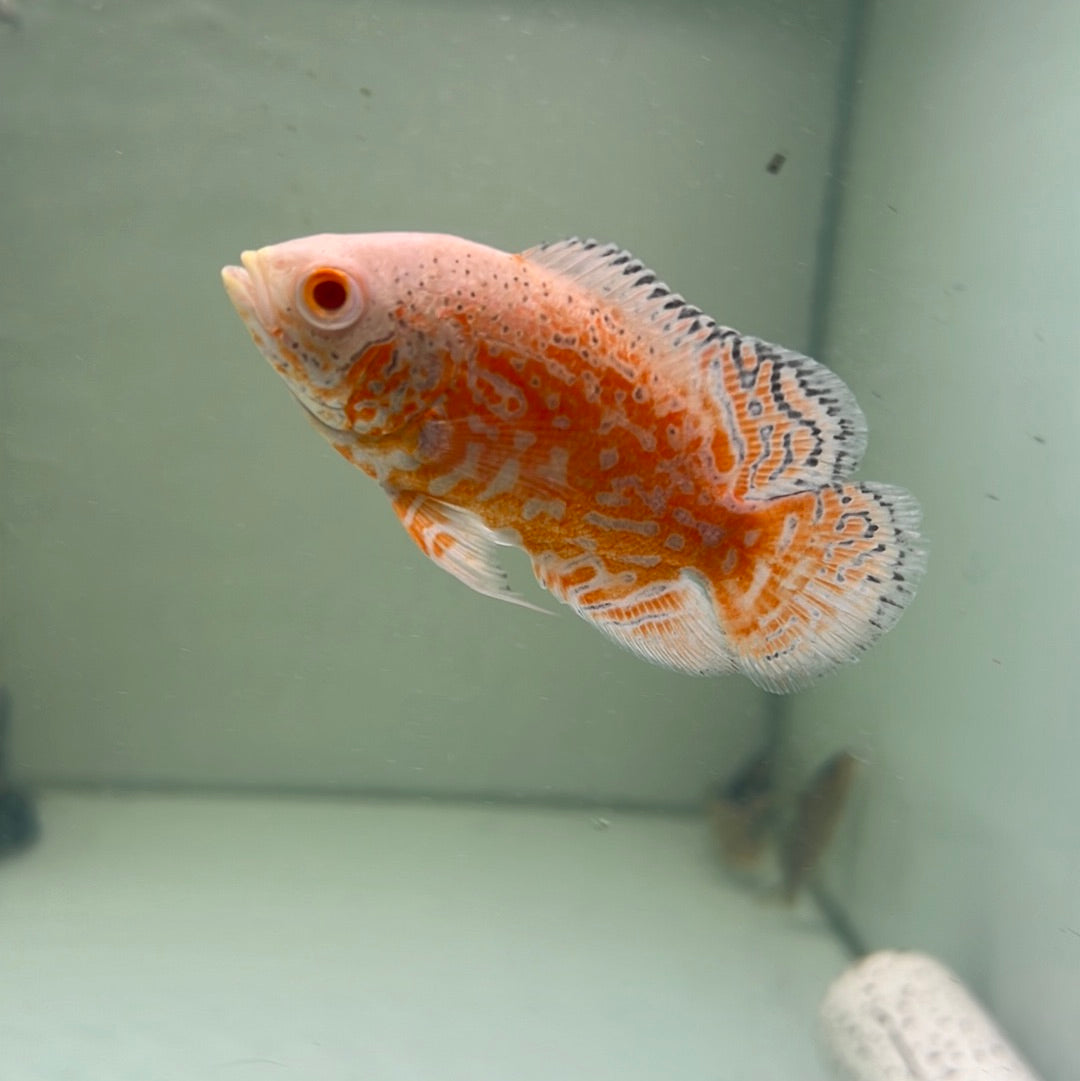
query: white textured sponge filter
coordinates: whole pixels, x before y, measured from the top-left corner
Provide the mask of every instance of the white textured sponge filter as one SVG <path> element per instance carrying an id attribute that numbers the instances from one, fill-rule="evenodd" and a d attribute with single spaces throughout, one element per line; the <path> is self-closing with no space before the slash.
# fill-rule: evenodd
<path id="1" fill-rule="evenodd" d="M 853 1081 L 1034 1081 L 1038 1079 L 955 975 L 933 958 L 919 953 L 882 951 L 864 958 L 841 975 L 829 989 L 820 1008 L 825 1037 L 840 1077 Z"/>

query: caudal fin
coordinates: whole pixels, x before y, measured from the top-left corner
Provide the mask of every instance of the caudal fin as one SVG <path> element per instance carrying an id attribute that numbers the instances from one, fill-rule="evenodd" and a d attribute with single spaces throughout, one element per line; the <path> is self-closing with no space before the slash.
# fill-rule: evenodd
<path id="1" fill-rule="evenodd" d="M 770 501 L 760 512 L 763 528 L 748 552 L 752 573 L 713 584 L 728 641 L 740 669 L 756 683 L 769 691 L 786 692 L 798 689 L 840 664 L 854 660 L 895 624 L 915 593 L 926 566 L 925 544 L 919 534 L 920 511 L 917 501 L 906 490 L 888 485 L 862 483 L 831 486 Z"/>

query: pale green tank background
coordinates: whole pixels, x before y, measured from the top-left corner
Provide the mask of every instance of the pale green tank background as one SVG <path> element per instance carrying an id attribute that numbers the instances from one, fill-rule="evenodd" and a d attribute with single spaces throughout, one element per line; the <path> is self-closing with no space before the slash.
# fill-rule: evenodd
<path id="1" fill-rule="evenodd" d="M 1077 1074 L 1075 1020 L 1080 1014 L 1080 688 L 1074 656 L 1080 636 L 1076 422 L 1080 405 L 1080 104 L 1080 8 L 1071 0 L 806 0 L 538 5 L 520 3 L 24 0 L 20 26 L 0 25 L 0 671 L 12 698 L 12 774 L 63 802 L 88 791 L 260 794 L 285 837 L 303 843 L 281 797 L 321 793 L 596 808 L 598 832 L 631 807 L 681 823 L 764 742 L 774 744 L 788 789 L 841 746 L 863 759 L 854 798 L 822 873 L 831 895 L 868 945 L 934 951 L 969 983 L 1047 1081 Z M 512 251 L 576 232 L 622 243 L 717 320 L 814 354 L 848 380 L 869 419 L 871 445 L 859 477 L 907 486 L 923 501 L 931 567 L 911 612 L 863 659 L 796 697 L 767 696 L 742 679 L 692 681 L 621 652 L 534 587 L 524 558 L 508 556 L 516 587 L 558 613 L 552 619 L 473 595 L 418 554 L 377 489 L 315 436 L 230 309 L 217 274 L 244 249 L 314 231 L 447 230 Z M 732 981 L 692 1025 L 676 996 L 716 993 L 696 968 L 618 969 L 619 981 L 651 988 L 642 1018 L 572 1037 L 627 1041 L 625 1059 L 581 1054 L 562 1079 L 586 1078 L 690 1076 L 712 1020 L 752 1012 L 720 1059 L 743 1081 L 822 1076 L 779 1063 L 753 957 L 777 956 L 775 984 L 816 990 L 818 969 L 800 976 L 801 936 L 730 900 L 729 926 L 753 944 L 716 964 Z M 670 926 L 636 925 L 642 880 L 613 876 L 589 895 L 628 939 L 663 943 Z M 618 842 L 662 883 L 678 861 L 642 855 L 698 844 L 676 826 Z M 457 851 L 456 809 L 413 853 L 420 863 Z M 550 865 L 562 884 L 608 865 L 587 845 Z M 447 871 L 451 910 L 462 915 L 494 881 L 457 880 Z M 62 853 L 70 858 L 104 828 L 90 811 Z M 434 1032 L 431 1061 L 457 1063 L 454 1039 Z M 539 874 L 516 881 L 515 905 L 542 891 Z M 372 827 L 388 838 L 415 837 L 392 816 Z M 494 1076 L 534 1077 L 510 1055 Z M 700 899 L 669 917 L 693 928 Z M 32 872 L 35 851 L 0 874 Z M 403 1076 L 387 1066 L 362 1074 L 373 1081 Z M 45 895 L 67 881 L 61 859 Z M 687 930 L 686 956 L 707 948 Z M 814 961 L 828 975 L 841 953 Z"/>
<path id="2" fill-rule="evenodd" d="M 11 356 L 5 375 L 7 629 L 4 666 L 21 714 L 17 758 L 29 777 L 575 796 L 686 804 L 753 745 L 770 705 L 746 681 L 696 682 L 639 663 L 565 611 L 550 619 L 473 596 L 414 550 L 378 489 L 336 457 L 311 430 L 228 306 L 217 272 L 243 249 L 311 232 L 398 229 L 453 232 L 512 251 L 575 232 L 618 239 L 716 318 L 796 346 L 805 344 L 834 115 L 843 5 L 760 14 L 752 3 L 718 8 L 603 5 L 545 13 L 487 4 L 246 4 L 43 5 L 34 13 L 41 28 L 4 42 L 10 133 L 2 208 L 10 250 L 3 328 Z M 524 560 L 509 555 L 516 584 L 549 609 Z M 777 151 L 790 158 L 776 178 L 765 167 Z"/>
<path id="3" fill-rule="evenodd" d="M 1080 5 L 1064 2 L 916 2 L 871 4 L 862 49 L 825 356 L 848 379 L 870 417 L 871 439 L 863 473 L 902 478 L 922 499 L 931 568 L 913 609 L 874 657 L 789 704 L 791 752 L 812 761 L 839 742 L 866 756 L 870 775 L 848 823 L 849 861 L 834 884 L 873 941 L 921 945 L 960 968 L 1010 1025 L 1048 1078 L 1078 1076 L 1080 997 L 1080 795 L 1075 777 L 1080 755 L 1080 578 L 1073 539 L 1080 533 L 1080 446 L 1075 437 L 1080 408 L 1080 207 L 1076 179 L 1080 172 Z"/>

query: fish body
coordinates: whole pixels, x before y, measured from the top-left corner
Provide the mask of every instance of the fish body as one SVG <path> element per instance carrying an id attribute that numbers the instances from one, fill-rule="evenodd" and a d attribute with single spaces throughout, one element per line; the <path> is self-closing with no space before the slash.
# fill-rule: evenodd
<path id="1" fill-rule="evenodd" d="M 476 591 L 519 603 L 496 560 L 500 543 L 527 551 L 537 579 L 550 593 L 622 645 L 666 667 L 702 676 L 740 671 L 770 691 L 792 691 L 859 653 L 894 623 L 913 595 L 925 564 L 915 499 L 899 487 L 845 483 L 866 448 L 866 422 L 847 386 L 816 361 L 717 324 L 618 246 L 573 238 L 512 255 L 456 237 L 414 233 L 313 236 L 243 253 L 242 266 L 223 269 L 225 289 L 259 347 L 332 447 L 382 486 L 403 526 L 426 555 Z"/>

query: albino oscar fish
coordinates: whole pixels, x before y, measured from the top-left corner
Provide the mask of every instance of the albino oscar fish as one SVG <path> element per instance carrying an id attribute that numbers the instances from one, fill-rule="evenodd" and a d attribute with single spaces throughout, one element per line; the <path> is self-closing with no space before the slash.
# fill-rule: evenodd
<path id="1" fill-rule="evenodd" d="M 696 676 L 741 672 L 768 691 L 789 692 L 857 656 L 895 623 L 915 593 L 926 563 L 916 499 L 898 486 L 847 482 L 867 446 L 866 420 L 845 383 L 815 360 L 717 324 L 618 246 L 573 238 L 510 254 L 456 237 L 416 233 L 312 236 L 242 253 L 242 266 L 222 270 L 225 289 L 256 343 L 332 447 L 381 485 L 400 521 L 424 554 L 475 591 L 519 603 L 497 559 L 499 544 L 523 548 L 542 587 L 617 642 L 653 662 Z"/>

